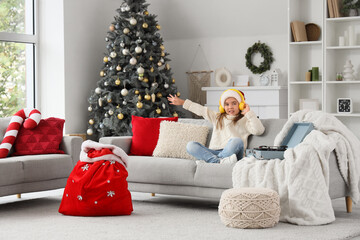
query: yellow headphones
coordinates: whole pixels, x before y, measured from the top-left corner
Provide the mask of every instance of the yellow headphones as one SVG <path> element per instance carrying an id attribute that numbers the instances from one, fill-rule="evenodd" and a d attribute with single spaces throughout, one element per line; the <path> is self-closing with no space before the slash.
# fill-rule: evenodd
<path id="1" fill-rule="evenodd" d="M 241 99 L 241 102 L 239 104 L 239 110 L 243 110 L 245 107 L 245 100 L 244 96 L 242 92 L 236 89 L 228 89 L 224 91 L 221 96 L 226 92 L 231 90 L 236 92 L 240 95 Z M 224 113 L 225 111 L 224 107 L 221 104 L 221 98 L 220 96 L 219 105 L 219 109 L 220 113 Z"/>

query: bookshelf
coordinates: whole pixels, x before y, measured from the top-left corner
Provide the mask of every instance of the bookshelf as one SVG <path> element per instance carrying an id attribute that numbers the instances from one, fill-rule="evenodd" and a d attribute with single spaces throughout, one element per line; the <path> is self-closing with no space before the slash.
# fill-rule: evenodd
<path id="1" fill-rule="evenodd" d="M 328 9 L 328 0 L 288 0 L 288 75 L 288 111 L 289 115 L 300 110 L 299 103 L 300 99 L 314 99 L 318 101 L 320 110 L 326 112 L 335 116 L 353 131 L 356 136 L 360 138 L 360 106 L 360 65 L 360 28 L 360 16 L 352 17 L 343 17 L 331 18 Z M 297 20 L 306 23 L 314 23 L 321 27 L 321 35 L 318 41 L 294 42 L 290 25 L 291 22 Z M 351 60 L 354 72 L 354 80 L 350 81 L 336 81 L 336 73 L 344 71 L 344 65 L 347 60 Z M 343 113 L 337 113 L 337 98 L 351 98 L 353 103 L 353 110 L 351 114 Z M 349 30 L 350 25 L 353 29 L 357 38 L 353 45 L 339 46 L 339 37 L 345 35 L 345 31 Z M 319 67 L 319 72 L 320 76 L 319 81 L 313 82 L 309 82 L 305 81 L 305 72 L 314 67 Z"/>

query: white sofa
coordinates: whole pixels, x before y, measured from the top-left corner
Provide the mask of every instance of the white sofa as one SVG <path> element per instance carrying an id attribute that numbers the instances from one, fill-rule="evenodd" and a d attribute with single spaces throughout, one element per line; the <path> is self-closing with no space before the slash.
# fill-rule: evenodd
<path id="1" fill-rule="evenodd" d="M 56 189 L 65 187 L 67 179 L 73 168 L 79 159 L 80 151 L 82 142 L 82 138 L 73 136 L 64 136 L 59 148 L 65 152 L 65 154 L 53 154 L 33 155 L 17 156 L 4 158 L 0 159 L 0 197 L 8 195 L 16 194 L 20 197 L 21 192 L 22 193 L 41 191 Z M 0 118 L 0 142 L 1 142 L 11 118 Z"/>
<path id="2" fill-rule="evenodd" d="M 128 173 L 129 191 L 156 193 L 174 195 L 180 195 L 210 198 L 219 200 L 223 191 L 232 187 L 232 174 L 233 164 L 196 164 L 195 160 L 170 158 L 164 158 L 145 156 L 129 156 Z M 347 211 L 351 213 L 351 199 L 347 195 L 348 190 L 338 168 L 336 158 L 334 152 L 330 156 L 330 185 L 329 194 L 332 199 L 346 197 Z M 253 148 L 262 145 L 272 146 L 275 137 L 287 120 L 285 119 L 263 119 L 262 122 L 266 129 L 263 135 L 259 136 L 250 136 L 248 142 L 248 148 Z M 121 147 L 125 152 L 129 153 L 132 136 L 120 136 L 118 137 L 104 137 L 99 140 L 103 144 L 112 144 Z M 180 117 L 179 122 L 189 123 L 209 126 L 210 129 L 208 139 L 208 143 L 211 136 L 212 127 L 208 121 L 201 119 L 181 119 Z"/>

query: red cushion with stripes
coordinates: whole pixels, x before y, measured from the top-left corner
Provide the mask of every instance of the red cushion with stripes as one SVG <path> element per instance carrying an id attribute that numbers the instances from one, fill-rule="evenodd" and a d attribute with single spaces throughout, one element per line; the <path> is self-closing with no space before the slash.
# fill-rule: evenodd
<path id="1" fill-rule="evenodd" d="M 65 120 L 51 117 L 51 118 L 44 119 L 40 120 L 38 126 L 32 129 L 26 129 L 23 127 L 21 127 L 17 136 L 15 143 L 14 142 L 15 151 L 12 155 L 27 155 L 46 154 L 65 153 L 61 150 L 59 150 L 59 146 L 62 140 L 63 136 L 63 128 Z"/>

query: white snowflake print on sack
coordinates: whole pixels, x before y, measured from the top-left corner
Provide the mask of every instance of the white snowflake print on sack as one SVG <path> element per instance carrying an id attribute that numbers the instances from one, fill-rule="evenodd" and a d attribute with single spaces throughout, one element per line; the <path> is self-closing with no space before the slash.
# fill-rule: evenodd
<path id="1" fill-rule="evenodd" d="M 107 193 L 107 197 L 113 197 L 115 194 L 115 192 L 113 191 L 108 191 Z"/>
<path id="2" fill-rule="evenodd" d="M 89 170 L 89 165 L 87 163 L 85 166 L 81 167 L 83 171 L 85 171 Z"/>
<path id="3" fill-rule="evenodd" d="M 77 197 L 79 201 L 82 201 L 82 197 L 83 196 L 79 195 Z"/>
<path id="4" fill-rule="evenodd" d="M 110 163 L 110 165 L 115 164 L 116 161 L 115 160 L 111 160 Z"/>

